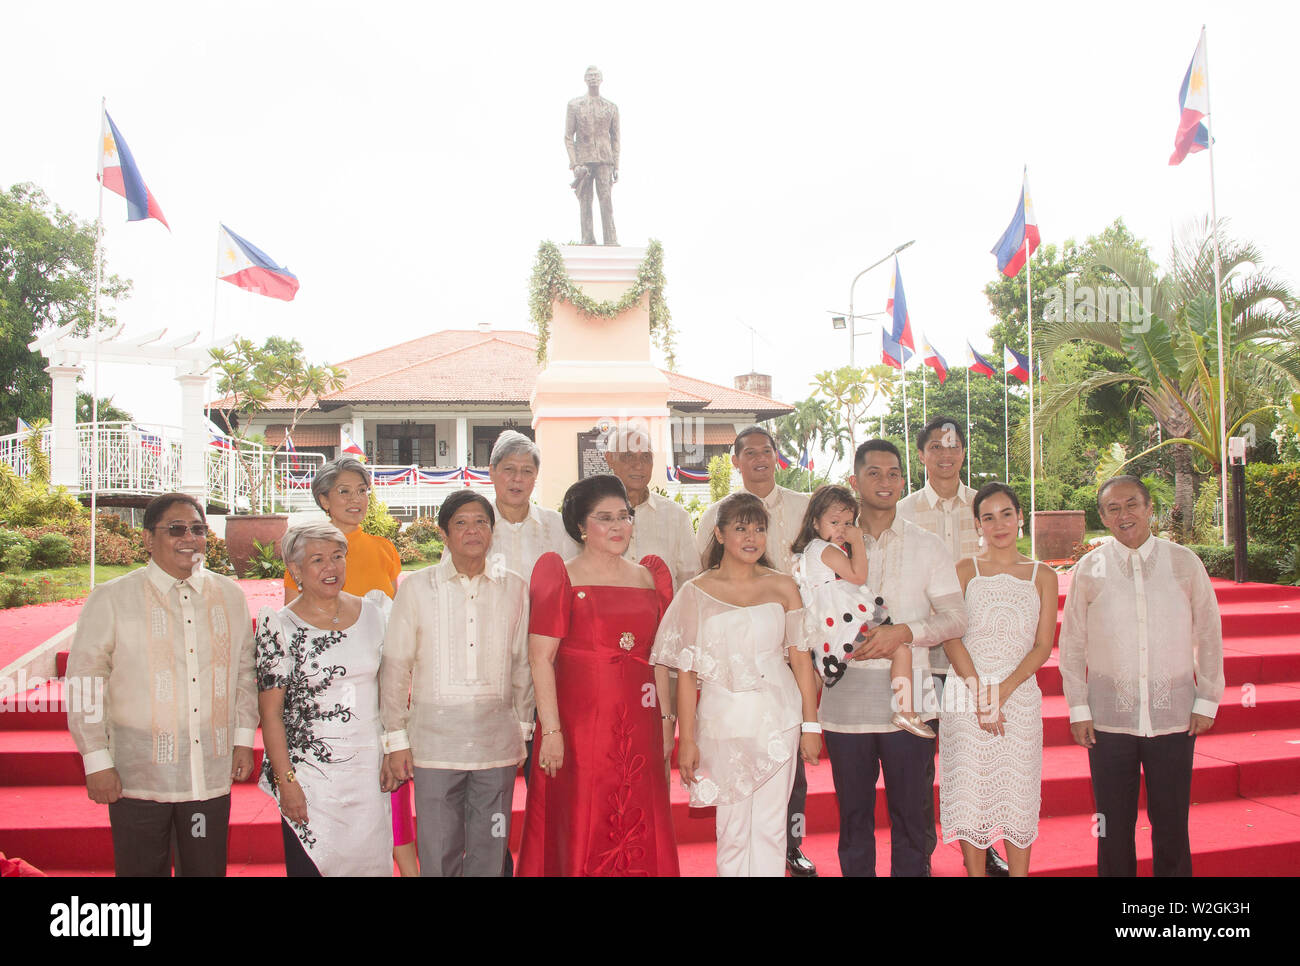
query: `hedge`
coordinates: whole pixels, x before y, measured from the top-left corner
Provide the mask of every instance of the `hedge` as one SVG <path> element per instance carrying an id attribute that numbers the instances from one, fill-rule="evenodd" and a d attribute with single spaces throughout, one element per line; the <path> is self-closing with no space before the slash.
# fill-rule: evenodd
<path id="1" fill-rule="evenodd" d="M 1247 543 L 1247 579 L 1252 582 L 1267 583 L 1277 583 L 1280 574 L 1287 564 L 1283 558 L 1288 552 L 1286 548 L 1267 544 Z M 1210 577 L 1233 579 L 1235 575 L 1235 548 L 1216 545 L 1188 545 L 1187 549 L 1194 551 L 1202 561 Z"/>
<path id="2" fill-rule="evenodd" d="M 1245 472 L 1247 533 L 1252 541 L 1281 546 L 1290 546 L 1300 543 L 1300 463 L 1282 464 L 1247 464 Z"/>

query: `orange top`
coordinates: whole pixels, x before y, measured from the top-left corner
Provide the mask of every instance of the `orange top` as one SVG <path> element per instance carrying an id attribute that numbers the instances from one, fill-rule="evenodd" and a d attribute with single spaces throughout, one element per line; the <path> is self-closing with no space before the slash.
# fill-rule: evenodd
<path id="1" fill-rule="evenodd" d="M 371 590 L 380 589 L 391 598 L 395 596 L 398 576 L 402 567 L 399 555 L 393 544 L 385 538 L 369 534 L 358 528 L 347 535 L 348 548 L 346 578 L 342 590 L 359 597 Z M 286 566 L 284 581 L 287 602 L 298 596 L 299 590 Z"/>

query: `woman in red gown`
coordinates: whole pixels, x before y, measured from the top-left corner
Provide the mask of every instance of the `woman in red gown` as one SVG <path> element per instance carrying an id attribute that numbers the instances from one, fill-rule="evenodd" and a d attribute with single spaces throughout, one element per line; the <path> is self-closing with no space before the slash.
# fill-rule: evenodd
<path id="1" fill-rule="evenodd" d="M 537 697 L 538 725 L 517 876 L 677 876 L 679 871 L 664 761 L 664 723 L 649 657 L 658 624 L 672 597 L 671 576 L 660 558 L 647 555 L 638 566 L 622 556 L 632 536 L 632 511 L 622 484 L 616 477 L 601 475 L 578 482 L 565 495 L 562 515 L 569 535 L 583 543 L 583 553 L 566 564 L 557 553 L 539 557 L 531 578 L 530 660 Z"/>

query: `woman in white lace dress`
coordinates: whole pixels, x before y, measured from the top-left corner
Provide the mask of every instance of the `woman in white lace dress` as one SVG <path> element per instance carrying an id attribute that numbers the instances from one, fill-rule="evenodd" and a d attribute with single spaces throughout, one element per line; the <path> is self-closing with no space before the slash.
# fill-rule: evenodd
<path id="1" fill-rule="evenodd" d="M 961 559 L 956 568 L 966 597 L 968 625 L 965 637 L 944 643 L 951 665 L 940 714 L 940 814 L 945 843 L 959 839 L 968 876 L 984 876 L 986 849 L 1002 837 L 1011 876 L 1027 876 L 1031 845 L 1037 836 L 1040 805 L 1043 735 L 1040 691 L 1034 674 L 1051 653 L 1057 613 L 1058 585 L 1055 571 L 1019 554 L 1016 543 L 1023 518 L 1015 491 L 1001 482 L 982 486 L 972 503 L 984 548 L 976 558 Z"/>
<path id="2" fill-rule="evenodd" d="M 804 609 L 793 579 L 770 568 L 766 560 L 767 514 L 760 499 L 744 492 L 722 500 L 707 557 L 709 569 L 681 587 L 660 623 L 650 662 L 678 669 L 679 770 L 694 807 L 716 806 L 718 876 L 783 876 L 786 862 L 786 812 L 794 778 L 796 755 L 815 765 L 822 747 L 816 700 L 816 683 L 803 624 Z"/>

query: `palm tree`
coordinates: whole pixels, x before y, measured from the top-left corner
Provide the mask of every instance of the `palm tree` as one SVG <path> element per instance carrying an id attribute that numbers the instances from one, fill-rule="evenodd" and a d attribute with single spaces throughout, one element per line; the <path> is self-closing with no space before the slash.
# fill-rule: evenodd
<path id="1" fill-rule="evenodd" d="M 842 423 L 835 432 L 846 434 L 850 452 L 856 452 L 856 432 L 858 423 L 864 420 L 867 412 L 877 399 L 891 400 L 895 390 L 894 369 L 883 364 L 860 369 L 848 366 L 815 374 L 813 387 L 830 404 L 835 415 L 842 418 Z M 835 450 L 838 457 L 843 455 L 843 441 Z"/>
<path id="2" fill-rule="evenodd" d="M 1150 411 L 1161 427 L 1163 440 L 1131 457 L 1102 464 L 1110 472 L 1164 447 L 1172 447 L 1175 473 L 1175 501 L 1184 533 L 1190 531 L 1195 499 L 1195 474 L 1219 466 L 1221 437 L 1212 236 L 1206 219 L 1173 248 L 1171 269 L 1162 276 L 1149 258 L 1117 245 L 1101 246 L 1093 257 L 1094 266 L 1108 271 L 1118 284 L 1110 295 L 1069 306 L 1043 328 L 1042 345 L 1046 356 L 1069 341 L 1093 342 L 1123 354 L 1129 371 L 1094 370 L 1079 382 L 1046 385 L 1038 414 L 1048 423 L 1067 406 L 1107 386 L 1129 384 L 1135 400 Z M 1275 276 L 1260 268 L 1261 254 L 1255 246 L 1227 240 L 1221 251 L 1225 387 L 1228 435 L 1238 435 L 1253 418 L 1282 409 L 1275 403 L 1300 386 L 1300 325 L 1295 294 Z"/>

